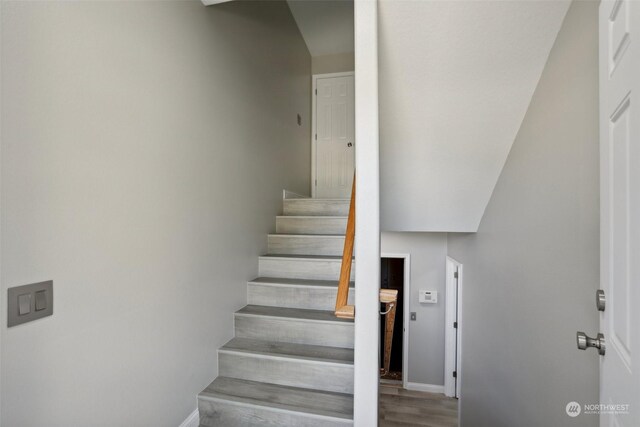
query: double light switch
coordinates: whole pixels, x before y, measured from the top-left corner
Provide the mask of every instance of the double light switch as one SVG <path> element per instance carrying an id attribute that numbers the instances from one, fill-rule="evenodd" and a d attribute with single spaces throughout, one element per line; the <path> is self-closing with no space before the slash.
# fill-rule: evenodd
<path id="1" fill-rule="evenodd" d="M 48 281 L 15 287 L 8 289 L 8 325 L 9 327 L 24 323 L 51 315 L 53 312 L 53 281 Z"/>

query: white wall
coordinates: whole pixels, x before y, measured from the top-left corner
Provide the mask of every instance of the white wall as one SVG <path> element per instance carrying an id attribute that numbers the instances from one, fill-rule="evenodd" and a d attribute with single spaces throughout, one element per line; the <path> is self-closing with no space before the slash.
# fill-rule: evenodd
<path id="1" fill-rule="evenodd" d="M 594 299 L 599 279 L 598 2 L 574 1 L 571 6 L 487 209 L 477 234 L 449 235 L 449 254 L 464 264 L 462 331 L 462 427 L 543 426 L 598 426 L 598 415 L 583 415 L 570 419 L 564 408 L 571 400 L 582 404 L 598 402 L 599 357 L 595 351 L 577 351 L 575 335 L 578 330 L 597 333 L 599 318 Z"/>
<path id="2" fill-rule="evenodd" d="M 411 274 L 410 305 L 404 309 L 410 312 L 416 312 L 416 321 L 409 321 L 409 354 L 407 374 L 408 382 L 435 385 L 444 385 L 445 317 L 445 264 L 447 253 L 447 235 L 443 233 L 405 233 L 383 232 L 381 238 L 382 253 L 399 254 L 411 254 Z M 438 291 L 438 304 L 418 304 L 418 289 L 426 289 Z"/>
<path id="3" fill-rule="evenodd" d="M 316 56 L 312 57 L 312 74 L 322 74 L 342 72 L 354 71 L 355 67 L 354 58 L 354 52 L 349 53 L 335 54 L 330 55 Z"/>
<path id="4" fill-rule="evenodd" d="M 568 1 L 405 1 L 379 0 L 380 24 L 379 28 L 381 209 L 381 229 L 385 231 L 475 232 L 519 128 L 568 6 Z"/>
<path id="5" fill-rule="evenodd" d="M 0 314 L 2 349 L 2 426 L 177 426 L 196 407 L 196 396 L 216 375 L 216 349 L 233 335 L 233 311 L 246 303 L 245 281 L 257 275 L 257 256 L 266 248 L 266 234 L 273 226 L 283 188 L 303 193 L 309 188 L 310 56 L 286 5 L 280 2 L 230 2 L 206 9 L 200 2 L 2 2 L 2 36 L 1 294 L 9 287 L 53 278 L 55 305 L 53 317 L 7 329 L 5 303 Z M 295 114 L 301 113 L 304 125 L 298 128 Z"/>

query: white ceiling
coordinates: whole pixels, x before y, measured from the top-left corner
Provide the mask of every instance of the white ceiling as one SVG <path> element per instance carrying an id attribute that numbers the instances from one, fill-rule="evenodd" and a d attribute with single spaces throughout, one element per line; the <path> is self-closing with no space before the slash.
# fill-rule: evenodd
<path id="1" fill-rule="evenodd" d="M 305 41 L 311 56 L 316 56 L 354 52 L 354 23 L 353 0 L 287 0 L 291 11 Z"/>
<path id="2" fill-rule="evenodd" d="M 568 7 L 569 1 L 415 1 L 381 0 L 379 6 L 379 50 L 381 165 L 381 221 L 383 230 L 406 231 L 476 231 L 537 84 Z"/>

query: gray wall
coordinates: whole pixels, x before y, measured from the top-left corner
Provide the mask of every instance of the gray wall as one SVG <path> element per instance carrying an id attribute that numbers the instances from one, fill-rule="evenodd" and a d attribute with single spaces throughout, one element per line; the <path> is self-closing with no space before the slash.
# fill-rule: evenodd
<path id="1" fill-rule="evenodd" d="M 316 56 L 312 57 L 312 74 L 322 74 L 342 72 L 354 71 L 355 67 L 354 52 L 346 53 L 328 55 Z"/>
<path id="2" fill-rule="evenodd" d="M 179 2 L 2 2 L 2 27 L 1 292 L 3 304 L 7 287 L 49 279 L 54 279 L 54 316 L 7 330 L 5 303 L 0 314 L 2 349 L 2 426 L 177 426 L 195 409 L 196 396 L 216 375 L 216 349 L 233 335 L 233 311 L 246 303 L 245 281 L 257 275 L 257 256 L 266 248 L 266 234 L 273 226 L 283 188 L 306 194 L 309 187 L 310 56 L 285 3 L 273 2 L 231 2 L 206 9 L 199 1 Z M 295 114 L 301 113 L 304 125 L 298 128 Z"/>
<path id="3" fill-rule="evenodd" d="M 576 349 L 575 336 L 577 329 L 594 335 L 598 330 L 598 316 L 593 298 L 599 282 L 598 67 L 598 2 L 575 1 L 571 6 L 480 226 L 477 234 L 449 235 L 449 254 L 464 264 L 462 335 L 462 426 L 469 427 L 597 426 L 598 418 L 592 415 L 569 418 L 564 411 L 567 402 L 598 403 L 598 356 L 595 351 L 581 352 Z"/>
<path id="4" fill-rule="evenodd" d="M 405 233 L 383 232 L 381 238 L 381 245 L 382 253 L 401 254 L 411 254 L 411 283 L 409 311 L 416 312 L 416 321 L 409 321 L 409 354 L 407 376 L 409 382 L 436 385 L 444 385 L 444 360 L 445 294 L 445 266 L 447 251 L 447 235 L 443 233 Z M 418 299 L 418 289 L 436 290 L 439 294 L 437 304 L 419 304 Z"/>

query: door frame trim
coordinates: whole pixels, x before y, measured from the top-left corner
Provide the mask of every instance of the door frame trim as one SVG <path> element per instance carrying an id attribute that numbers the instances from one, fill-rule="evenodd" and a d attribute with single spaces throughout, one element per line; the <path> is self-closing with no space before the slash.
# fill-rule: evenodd
<path id="1" fill-rule="evenodd" d="M 316 160 L 317 142 L 315 138 L 317 131 L 317 118 L 316 114 L 317 96 L 316 92 L 318 79 L 326 78 L 343 77 L 353 76 L 355 81 L 355 71 L 350 71 L 346 72 L 329 73 L 319 74 L 312 74 L 312 90 L 311 97 L 312 101 L 311 118 L 311 175 L 311 179 L 310 183 L 311 187 L 311 197 L 316 198 L 316 183 L 317 173 Z"/>
<path id="2" fill-rule="evenodd" d="M 444 384 L 444 392 L 446 396 L 460 398 L 461 394 L 462 372 L 461 356 L 462 352 L 461 340 L 462 328 L 462 310 L 463 276 L 463 264 L 448 256 L 446 258 L 446 282 L 445 305 L 445 361 Z M 458 272 L 457 285 L 457 299 L 453 297 L 456 291 L 454 273 L 456 267 Z M 456 368 L 456 379 L 455 382 L 451 374 L 454 365 Z M 456 321 L 457 316 L 457 335 L 456 330 L 453 326 L 453 322 Z"/>
<path id="3" fill-rule="evenodd" d="M 408 359 L 409 349 L 410 307 L 410 296 L 411 288 L 410 284 L 411 278 L 411 253 L 381 253 L 380 258 L 393 258 L 404 259 L 403 292 L 403 346 L 402 379 L 402 387 L 407 390 L 408 386 L 408 369 L 409 357 Z"/>

